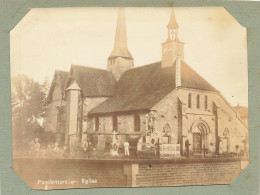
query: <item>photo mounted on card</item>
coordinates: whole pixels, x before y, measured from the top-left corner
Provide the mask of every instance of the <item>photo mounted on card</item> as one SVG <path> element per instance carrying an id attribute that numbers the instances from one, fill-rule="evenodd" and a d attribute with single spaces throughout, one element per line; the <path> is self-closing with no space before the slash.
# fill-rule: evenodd
<path id="1" fill-rule="evenodd" d="M 87 8 L 61 8 L 31 9 L 10 33 L 11 49 L 12 115 L 13 155 L 14 171 L 33 189 L 44 190 L 78 188 L 121 187 L 177 186 L 230 184 L 249 163 L 248 123 L 248 92 L 247 43 L 246 28 L 240 25 L 234 17 L 223 7 L 129 8 L 113 8 L 89 7 Z"/>

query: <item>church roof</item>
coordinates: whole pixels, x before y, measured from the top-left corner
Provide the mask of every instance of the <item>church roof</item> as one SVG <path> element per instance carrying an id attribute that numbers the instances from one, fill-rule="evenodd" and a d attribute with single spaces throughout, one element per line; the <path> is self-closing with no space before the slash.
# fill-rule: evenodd
<path id="1" fill-rule="evenodd" d="M 248 117 L 248 107 L 240 106 L 238 103 L 238 105 L 234 107 L 236 111 L 240 114 L 241 117 Z"/>
<path id="2" fill-rule="evenodd" d="M 55 70 L 55 71 L 52 83 L 51 82 L 51 86 L 48 94 L 48 98 L 46 99 L 51 100 L 51 95 L 54 88 L 56 84 L 60 85 L 62 91 L 64 91 L 65 86 L 67 81 L 69 77 L 69 72 L 59 70 Z"/>
<path id="3" fill-rule="evenodd" d="M 175 75 L 176 65 L 169 67 L 161 68 L 161 62 L 158 62 L 148 65 L 131 69 L 125 72 L 120 79 L 116 85 L 115 88 L 113 97 L 105 101 L 89 112 L 89 114 L 101 114 L 117 112 L 121 112 L 137 110 L 149 110 L 157 103 L 161 100 L 168 94 L 176 88 L 175 81 Z M 204 79 L 197 73 L 189 67 L 186 63 L 182 61 L 181 68 L 181 79 L 182 87 L 205 90 L 212 91 L 218 91 L 213 87 Z"/>
<path id="4" fill-rule="evenodd" d="M 218 93 L 218 90 L 216 89 L 201 76 L 194 70 L 188 65 L 187 66 L 186 62 L 182 61 L 181 66 L 181 87 L 196 89 L 211 91 L 217 91 Z"/>
<path id="5" fill-rule="evenodd" d="M 108 97 L 113 95 L 113 91 L 116 81 L 111 71 L 106 70 L 88 67 L 84 66 L 72 65 L 71 67 L 70 76 L 75 79 L 77 83 L 82 91 L 84 96 L 90 97 L 101 96 L 103 97 L 108 96 Z M 70 83 L 68 83 L 67 86 L 68 88 Z"/>

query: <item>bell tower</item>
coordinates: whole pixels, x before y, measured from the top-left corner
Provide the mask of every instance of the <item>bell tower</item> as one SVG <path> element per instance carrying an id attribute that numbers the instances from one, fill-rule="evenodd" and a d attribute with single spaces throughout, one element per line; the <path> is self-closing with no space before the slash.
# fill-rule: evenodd
<path id="1" fill-rule="evenodd" d="M 168 36 L 166 42 L 162 43 L 162 67 L 166 67 L 174 65 L 173 64 L 177 59 L 182 60 L 184 59 L 184 43 L 180 42 L 178 35 L 178 32 L 179 26 L 176 20 L 174 9 L 172 8 L 170 20 L 167 26 L 168 32 Z"/>
<path id="2" fill-rule="evenodd" d="M 127 70 L 133 67 L 134 67 L 134 60 L 128 49 L 127 44 L 127 35 L 126 30 L 125 15 L 124 8 L 119 8 L 118 11 L 117 23 L 116 30 L 115 40 L 114 44 L 114 48 L 107 61 L 107 69 L 111 71 L 116 79 L 117 80 L 119 80 L 122 74 Z"/>

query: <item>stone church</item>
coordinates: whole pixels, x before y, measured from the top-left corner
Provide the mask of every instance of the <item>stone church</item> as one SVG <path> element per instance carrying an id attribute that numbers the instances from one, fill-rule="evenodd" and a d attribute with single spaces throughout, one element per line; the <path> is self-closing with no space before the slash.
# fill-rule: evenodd
<path id="1" fill-rule="evenodd" d="M 114 133 L 120 145 L 127 141 L 131 144 L 144 134 L 155 133 L 160 134 L 162 143 L 169 144 L 179 144 L 181 155 L 185 154 L 185 141 L 189 140 L 191 154 L 200 156 L 205 150 L 208 155 L 216 155 L 220 153 L 235 153 L 238 147 L 242 150 L 248 142 L 248 126 L 237 110 L 225 99 L 221 93 L 203 78 L 184 61 L 184 43 L 180 41 L 178 31 L 179 27 L 173 9 L 167 26 L 168 34 L 166 40 L 162 45 L 162 56 L 161 61 L 138 67 L 134 67 L 134 58 L 129 51 L 127 45 L 127 37 L 124 8 L 119 8 L 114 46 L 113 50 L 107 60 L 107 69 L 100 69 L 76 65 L 72 65 L 69 72 L 56 71 L 52 82 L 48 97 L 49 103 L 45 121 L 45 131 L 53 134 L 56 140 L 62 145 L 67 145 L 71 148 L 82 144 L 86 140 L 91 141 L 98 150 L 104 151 L 111 142 Z"/>

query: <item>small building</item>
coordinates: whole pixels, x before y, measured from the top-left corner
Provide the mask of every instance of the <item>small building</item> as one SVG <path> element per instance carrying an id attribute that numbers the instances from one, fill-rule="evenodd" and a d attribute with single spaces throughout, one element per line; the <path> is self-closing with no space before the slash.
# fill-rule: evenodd
<path id="1" fill-rule="evenodd" d="M 237 148 L 241 149 L 245 148 L 243 140 L 248 139 L 248 130 L 247 123 L 237 109 L 231 106 L 222 94 L 187 64 L 184 60 L 184 43 L 180 41 L 178 31 L 179 27 L 173 9 L 167 26 L 168 34 L 166 40 L 162 45 L 162 61 L 134 68 L 134 59 L 127 47 L 127 41 L 124 8 L 119 8 L 114 48 L 107 60 L 107 70 L 99 69 L 84 66 L 72 65 L 69 72 L 56 71 L 54 77 L 49 95 L 49 106 L 46 116 L 45 130 L 56 134 L 57 141 L 71 147 L 80 146 L 84 141 L 91 140 L 98 150 L 105 151 L 111 142 L 114 130 L 120 146 L 126 141 L 139 140 L 143 134 L 154 133 L 160 135 L 162 143 L 179 144 L 181 155 L 185 155 L 185 142 L 189 139 L 190 151 L 193 155 L 213 155 L 233 153 L 237 153 Z"/>

